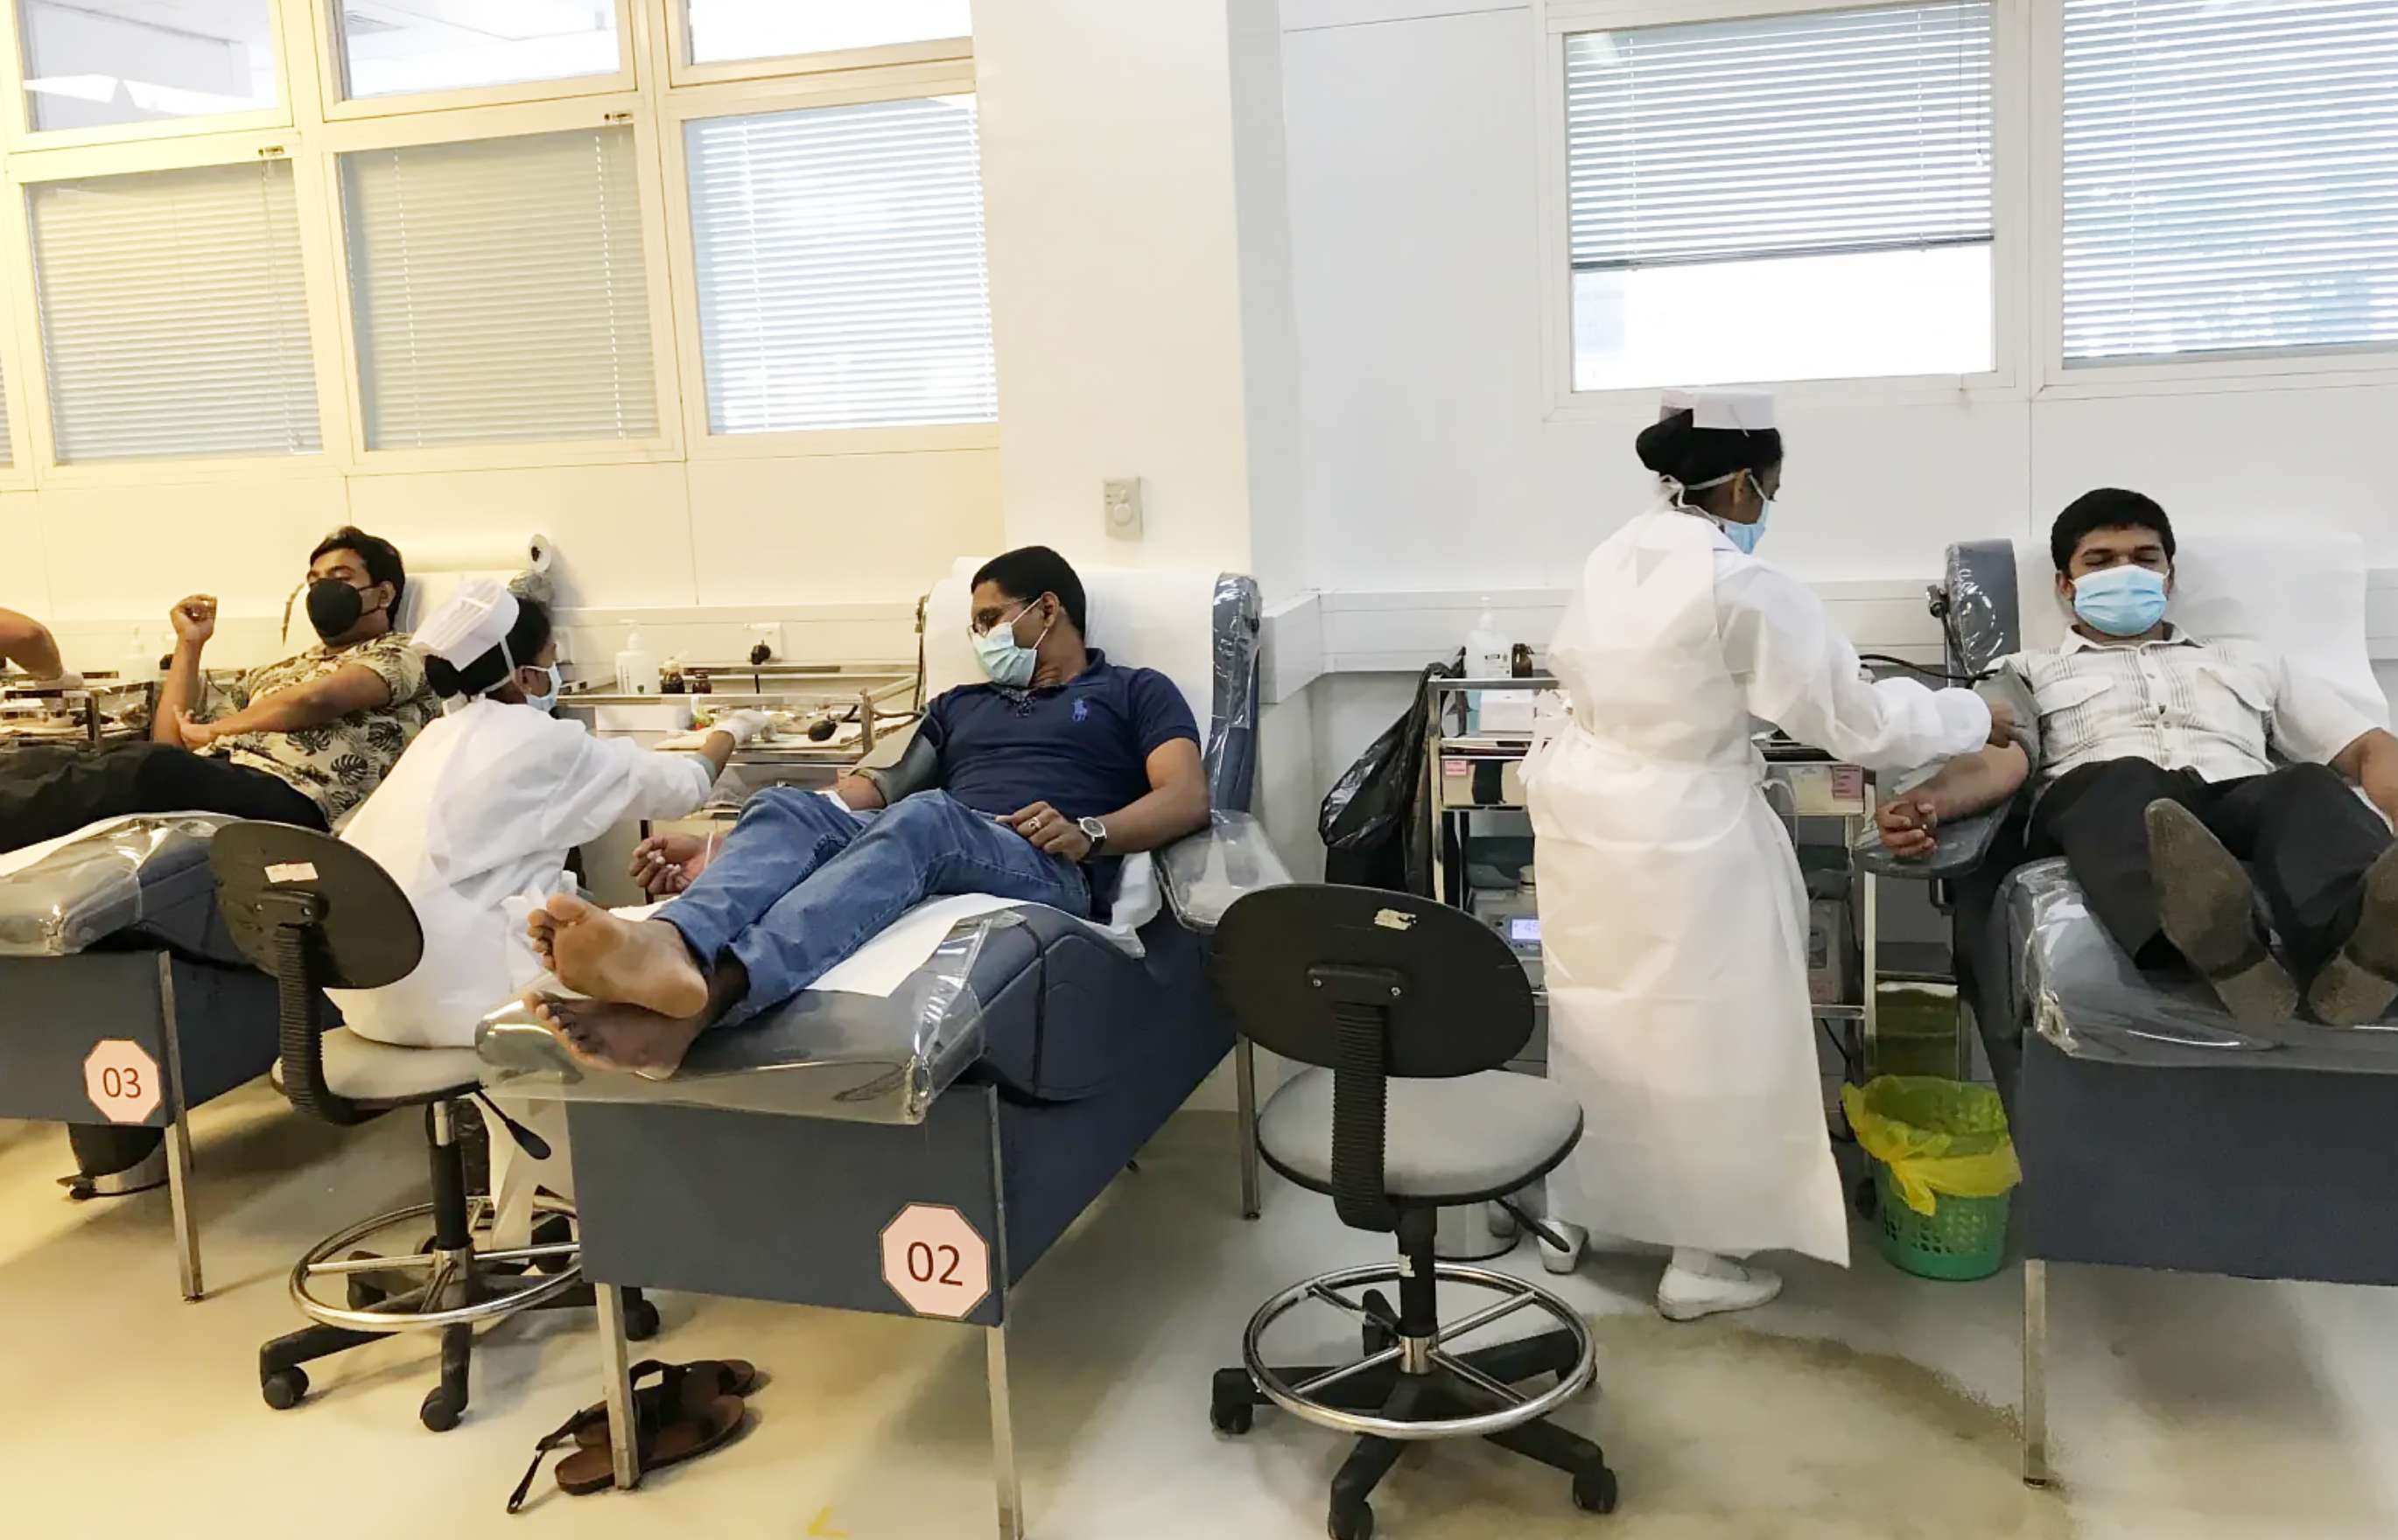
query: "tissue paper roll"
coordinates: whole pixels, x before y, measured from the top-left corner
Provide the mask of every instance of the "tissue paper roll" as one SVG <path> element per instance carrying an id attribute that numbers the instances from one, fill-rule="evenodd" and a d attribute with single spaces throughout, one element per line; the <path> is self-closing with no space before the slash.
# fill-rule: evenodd
<path id="1" fill-rule="evenodd" d="M 411 572 L 546 572 L 553 558 L 553 542 L 546 533 L 535 531 L 512 535 L 497 532 L 397 539 L 405 565 Z"/>

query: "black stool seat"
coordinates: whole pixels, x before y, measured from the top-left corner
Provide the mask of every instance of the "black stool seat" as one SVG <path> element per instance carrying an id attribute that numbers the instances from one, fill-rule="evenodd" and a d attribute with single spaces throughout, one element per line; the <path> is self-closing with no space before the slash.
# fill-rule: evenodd
<path id="1" fill-rule="evenodd" d="M 1556 1167 L 1580 1141 L 1583 1111 L 1572 1097 L 1543 1080 L 1499 1070 L 1442 1080 L 1394 1080 L 1387 1087 L 1384 1191 L 1392 1198 L 1443 1207 L 1496 1199 L 1521 1190 Z M 1271 1098 L 1258 1118 L 1258 1140 L 1265 1161 L 1288 1179 L 1317 1193 L 1333 1193 L 1335 1074 L 1312 1068 L 1287 1083 Z"/>

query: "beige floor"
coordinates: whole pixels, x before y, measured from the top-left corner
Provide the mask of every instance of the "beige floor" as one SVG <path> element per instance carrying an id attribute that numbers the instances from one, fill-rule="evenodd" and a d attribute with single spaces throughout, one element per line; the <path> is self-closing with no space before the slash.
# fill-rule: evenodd
<path id="1" fill-rule="evenodd" d="M 309 1240 L 373 1208 L 411 1200 L 421 1180 L 414 1130 L 397 1118 L 343 1133 L 313 1126 L 256 1088 L 207 1110 L 196 1125 L 210 1298 L 189 1306 L 175 1299 L 164 1195 L 78 1207 L 59 1197 L 56 1131 L 0 1122 L 0 1344 L 12 1393 L 0 1400 L 0 1530 L 11 1534 L 642 1535 L 697 1533 L 892 1540 L 991 1533 L 980 1333 L 942 1324 L 667 1296 L 667 1356 L 748 1356 L 773 1373 L 742 1442 L 627 1495 L 567 1500 L 544 1482 L 525 1515 L 501 1511 L 534 1440 L 592 1394 L 594 1349 L 576 1319 L 505 1328 L 480 1351 L 469 1420 L 447 1436 L 424 1433 L 413 1414 L 432 1373 L 425 1343 L 405 1339 L 326 1366 L 304 1407 L 270 1413 L 255 1393 L 255 1346 L 290 1324 L 282 1273 Z M 2398 1292 L 2056 1268 L 2054 1397 L 2062 1490 L 2031 1495 L 2013 1479 L 2017 1279 L 1948 1287 L 1905 1279 L 1866 1253 L 1852 1273 L 1798 1265 L 1785 1301 L 1739 1322 L 1668 1328 L 1642 1307 L 1653 1264 L 1601 1258 L 1566 1285 L 1600 1323 L 1604 1391 L 1569 1418 L 1609 1445 L 1626 1499 L 1611 1520 L 1575 1514 L 1559 1480 L 1477 1447 L 1430 1452 L 1405 1464 L 1376 1503 L 1384 1540 L 1608 1535 L 1635 1540 L 1923 1536 L 1926 1540 L 2398 1535 Z M 1183 1117 L 1027 1280 L 1014 1330 L 1016 1400 L 1032 1535 L 1042 1540 L 1320 1535 L 1324 1482 L 1341 1456 L 1337 1438 L 1268 1414 L 1246 1440 L 1220 1441 L 1205 1426 L 1206 1384 L 1257 1302 L 1294 1277 L 1378 1253 L 1313 1197 L 1277 1186 L 1260 1225 L 1234 1216 L 1228 1118 Z"/>

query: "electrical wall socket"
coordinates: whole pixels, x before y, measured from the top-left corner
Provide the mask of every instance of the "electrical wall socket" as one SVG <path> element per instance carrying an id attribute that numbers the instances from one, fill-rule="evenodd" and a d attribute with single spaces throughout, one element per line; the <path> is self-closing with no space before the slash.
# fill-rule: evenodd
<path id="1" fill-rule="evenodd" d="M 752 623 L 744 628 L 750 639 L 750 647 L 744 651 L 745 660 L 755 647 L 762 643 L 769 650 L 769 657 L 777 661 L 783 657 L 785 646 L 784 629 L 781 623 Z"/>
<path id="2" fill-rule="evenodd" d="M 1141 539 L 1145 530 L 1141 478 L 1108 479 L 1104 484 L 1104 503 L 1106 533 L 1111 538 L 1129 541 Z"/>

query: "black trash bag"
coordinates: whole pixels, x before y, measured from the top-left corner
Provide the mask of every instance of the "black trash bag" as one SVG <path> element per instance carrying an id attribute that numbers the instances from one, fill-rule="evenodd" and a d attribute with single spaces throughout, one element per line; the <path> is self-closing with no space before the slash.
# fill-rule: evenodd
<path id="1" fill-rule="evenodd" d="M 1322 805 L 1318 828 L 1327 849 L 1327 881 L 1430 896 L 1431 884 L 1429 830 L 1423 827 L 1422 772 L 1431 679 L 1458 676 L 1460 665 L 1432 664 L 1421 675 L 1412 704 L 1338 780 Z"/>

